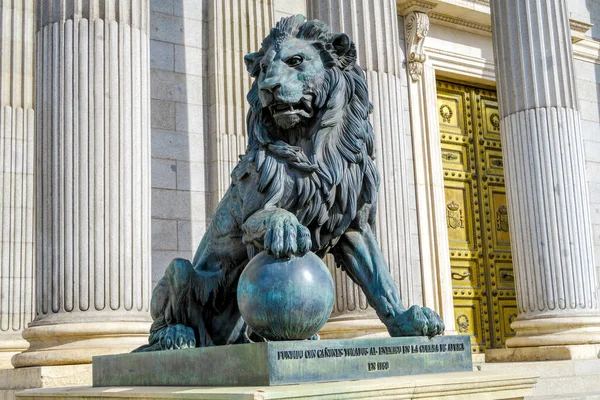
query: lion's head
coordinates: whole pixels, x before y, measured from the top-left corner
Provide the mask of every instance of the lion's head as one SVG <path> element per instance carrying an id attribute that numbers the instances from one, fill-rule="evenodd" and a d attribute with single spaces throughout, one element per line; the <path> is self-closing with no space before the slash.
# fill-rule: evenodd
<path id="1" fill-rule="evenodd" d="M 260 178 L 258 190 L 266 194 L 270 204 L 297 211 L 298 219 L 318 235 L 312 239 L 318 243 L 320 234 L 334 236 L 346 229 L 355 216 L 361 204 L 375 202 L 379 178 L 374 163 L 374 136 L 368 117 L 371 110 L 364 73 L 356 63 L 356 47 L 347 35 L 331 33 L 328 25 L 318 20 L 307 21 L 301 16 L 292 16 L 279 21 L 262 43 L 260 51 L 245 56 L 246 68 L 255 79 L 247 97 L 251 107 L 247 117 L 248 133 L 248 156 L 255 162 Z M 290 188 L 284 186 L 286 174 L 295 182 L 293 197 L 284 195 Z"/>

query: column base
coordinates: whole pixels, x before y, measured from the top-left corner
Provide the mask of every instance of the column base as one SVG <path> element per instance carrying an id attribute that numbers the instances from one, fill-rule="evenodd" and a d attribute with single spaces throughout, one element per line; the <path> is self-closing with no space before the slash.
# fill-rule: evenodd
<path id="1" fill-rule="evenodd" d="M 28 342 L 22 339 L 6 339 L 0 338 L 0 369 L 12 369 L 11 358 L 15 355 L 27 349 L 29 345 Z"/>
<path id="2" fill-rule="evenodd" d="M 516 332 L 516 336 L 506 340 L 506 348 L 534 347 L 547 346 L 571 346 L 596 344 L 600 344 L 600 316 L 567 316 L 565 317 L 551 317 L 535 319 L 521 320 L 516 320 L 511 324 L 511 328 Z"/>
<path id="3" fill-rule="evenodd" d="M 69 323 L 57 325 L 40 325 L 28 328 L 23 331 L 23 337 L 29 342 L 30 346 L 26 351 L 16 355 L 12 359 L 12 363 L 15 368 L 38 366 L 47 366 L 81 364 L 91 364 L 93 356 L 126 353 L 148 342 L 150 322 L 111 322 L 101 323 L 95 322 L 93 323 Z"/>
<path id="4" fill-rule="evenodd" d="M 353 319 L 337 321 L 328 321 L 319 332 L 320 338 L 323 339 L 342 339 L 353 338 L 376 337 L 389 337 L 386 326 L 377 318 L 370 318 L 368 319 Z"/>
<path id="5" fill-rule="evenodd" d="M 516 332 L 516 336 L 506 340 L 506 349 L 496 349 L 486 351 L 486 362 L 538 361 L 585 359 L 593 359 L 600 358 L 600 316 L 581 316 L 577 317 L 552 317 L 524 320 L 515 320 L 510 327 Z"/>

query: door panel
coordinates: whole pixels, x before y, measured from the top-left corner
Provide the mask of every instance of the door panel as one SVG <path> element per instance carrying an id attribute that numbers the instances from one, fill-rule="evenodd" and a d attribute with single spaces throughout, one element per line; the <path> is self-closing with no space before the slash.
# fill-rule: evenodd
<path id="1" fill-rule="evenodd" d="M 438 81 L 438 105 L 446 203 L 446 211 L 450 253 L 456 323 L 457 332 L 472 335 L 473 352 L 479 353 L 488 348 L 502 348 L 507 338 L 514 335 L 509 323 L 516 317 L 516 304 L 505 189 L 498 107 L 495 92 L 448 82 Z"/>

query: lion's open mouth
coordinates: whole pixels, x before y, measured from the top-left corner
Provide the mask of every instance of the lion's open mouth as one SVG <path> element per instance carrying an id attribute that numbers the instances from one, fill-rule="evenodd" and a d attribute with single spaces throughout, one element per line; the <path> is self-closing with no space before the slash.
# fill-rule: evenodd
<path id="1" fill-rule="evenodd" d="M 279 102 L 272 104 L 268 107 L 271 114 L 275 119 L 286 116 L 297 115 L 303 118 L 312 118 L 313 114 L 312 102 L 312 98 L 310 96 L 302 97 L 302 100 L 296 103 L 291 104 L 289 103 Z"/>

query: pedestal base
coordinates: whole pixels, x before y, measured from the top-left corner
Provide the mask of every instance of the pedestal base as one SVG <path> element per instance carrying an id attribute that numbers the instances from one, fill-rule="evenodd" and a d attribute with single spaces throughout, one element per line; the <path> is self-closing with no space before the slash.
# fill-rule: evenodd
<path id="1" fill-rule="evenodd" d="M 288 341 L 245 344 L 95 357 L 93 361 L 94 386 L 100 387 L 113 386 L 244 386 L 257 385 L 270 386 L 316 382 L 355 380 L 428 373 L 473 371 L 469 336 L 439 336 L 431 339 L 424 337 Z"/>
<path id="2" fill-rule="evenodd" d="M 596 359 L 600 358 L 600 344 L 594 345 L 574 345 L 552 346 L 525 347 L 487 350 L 484 358 L 487 363 L 508 362 L 539 361 L 552 361 L 567 360 L 590 359 Z"/>
<path id="3" fill-rule="evenodd" d="M 147 344 L 150 326 L 150 322 L 113 322 L 101 323 L 95 322 L 93 323 L 72 323 L 34 326 L 23 331 L 23 337 L 31 344 L 28 350 L 13 357 L 12 363 L 16 368 L 24 367 L 62 365 L 87 364 L 92 363 L 92 356 L 126 353 L 142 345 Z"/>
<path id="4" fill-rule="evenodd" d="M 176 387 L 76 388 L 48 389 L 30 390 L 18 393 L 16 400 L 69 399 L 104 399 L 135 400 L 150 398 L 154 400 L 167 399 L 196 399 L 213 400 L 282 399 L 367 399 L 408 398 L 430 399 L 451 398 L 457 400 L 521 399 L 530 394 L 537 380 L 536 374 L 516 374 L 472 372 L 432 374 L 404 377 L 385 378 L 344 382 L 317 383 L 270 387 L 214 387 L 210 388 Z"/>

